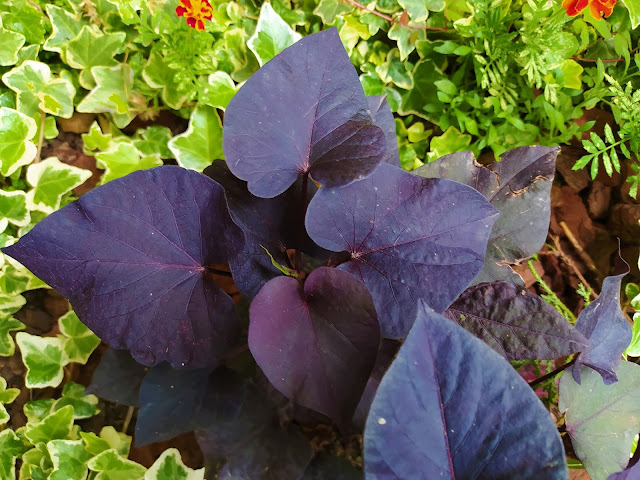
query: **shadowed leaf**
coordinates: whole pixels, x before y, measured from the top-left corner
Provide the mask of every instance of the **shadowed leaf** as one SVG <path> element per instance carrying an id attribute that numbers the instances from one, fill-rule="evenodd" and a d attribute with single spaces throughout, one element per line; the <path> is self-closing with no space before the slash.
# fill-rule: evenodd
<path id="1" fill-rule="evenodd" d="M 131 406 L 139 406 L 139 392 L 141 383 L 149 368 L 135 361 L 126 350 L 109 349 L 102 356 L 99 364 L 93 374 L 91 384 L 86 388 L 86 393 L 92 393 L 104 399 L 121 404 Z"/>
<path id="2" fill-rule="evenodd" d="M 394 117 L 388 104 L 386 95 L 368 96 L 367 101 L 375 125 L 381 128 L 385 135 L 387 149 L 384 157 L 382 161 L 396 166 L 400 167 L 400 162 Z"/>

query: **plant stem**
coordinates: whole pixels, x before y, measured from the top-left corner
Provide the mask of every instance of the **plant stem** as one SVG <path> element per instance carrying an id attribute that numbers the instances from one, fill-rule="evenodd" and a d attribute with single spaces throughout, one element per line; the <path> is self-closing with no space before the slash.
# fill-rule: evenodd
<path id="1" fill-rule="evenodd" d="M 555 377 L 555 376 L 574 364 L 576 362 L 577 356 L 570 361 L 558 368 L 529 383 L 529 386 L 533 388 L 537 385 L 551 378 Z"/>
<path id="2" fill-rule="evenodd" d="M 41 109 L 40 111 L 40 127 L 38 139 L 37 150 L 35 158 L 33 164 L 40 162 L 44 138 L 44 131 L 45 127 L 46 115 Z"/>
<path id="3" fill-rule="evenodd" d="M 127 431 L 129 426 L 134 412 L 134 408 L 133 406 L 129 406 L 126 415 L 121 432 L 126 434 Z"/>

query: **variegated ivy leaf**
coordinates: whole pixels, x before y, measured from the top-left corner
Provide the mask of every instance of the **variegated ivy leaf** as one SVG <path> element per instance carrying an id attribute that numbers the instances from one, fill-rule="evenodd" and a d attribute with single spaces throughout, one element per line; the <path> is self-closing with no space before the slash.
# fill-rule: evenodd
<path id="1" fill-rule="evenodd" d="M 63 335 L 64 349 L 70 362 L 85 364 L 89 358 L 91 354 L 100 343 L 100 339 L 79 320 L 77 316 L 73 311 L 69 311 L 58 319 L 59 328 Z"/>
<path id="2" fill-rule="evenodd" d="M 18 63 L 18 53 L 25 42 L 25 38 L 22 34 L 5 29 L 2 25 L 2 21 L 0 21 L 0 65 L 5 66 L 11 66 Z"/>
<path id="3" fill-rule="evenodd" d="M 200 104 L 204 104 L 224 110 L 239 88 L 232 79 L 229 74 L 223 71 L 218 71 L 209 75 L 206 82 L 202 82 L 199 94 L 198 100 Z"/>
<path id="4" fill-rule="evenodd" d="M 423 0 L 398 0 L 398 3 L 406 10 L 409 17 L 413 22 L 422 22 L 427 19 L 428 15 L 427 1 Z M 407 31 L 411 29 L 404 27 Z"/>
<path id="5" fill-rule="evenodd" d="M 44 41 L 45 29 L 44 23 L 45 17 L 44 13 L 38 5 L 28 1 L 20 1 L 12 0 L 8 2 L 6 1 L 1 2 L 3 6 L 7 4 L 9 8 L 3 8 L 0 14 L 4 27 L 9 30 L 22 34 L 28 44 L 40 44 Z"/>
<path id="6" fill-rule="evenodd" d="M 156 156 L 163 159 L 173 159 L 175 157 L 167 145 L 173 136 L 172 132 L 169 128 L 157 125 L 152 125 L 145 129 L 141 129 L 136 132 L 136 138 L 133 139 L 133 144 L 144 156 Z"/>
<path id="7" fill-rule="evenodd" d="M 94 480 L 114 480 L 118 479 L 127 480 L 143 480 L 147 468 L 135 462 L 122 457 L 118 453 L 114 448 L 103 452 L 89 460 L 88 466 L 91 471 L 99 473 L 94 478 Z"/>
<path id="8" fill-rule="evenodd" d="M 9 421 L 10 417 L 3 404 L 9 404 L 13 402 L 18 396 L 20 394 L 20 390 L 16 388 L 11 388 L 7 389 L 6 386 L 7 385 L 6 380 L 2 377 L 0 377 L 0 426 L 1 426 Z"/>
<path id="9" fill-rule="evenodd" d="M 4 294 L 0 293 L 0 318 L 6 318 L 10 316 L 20 310 L 26 303 L 26 299 L 21 295 L 14 295 Z"/>
<path id="10" fill-rule="evenodd" d="M 0 432 L 0 479 L 9 479 L 11 480 L 16 478 L 15 463 L 16 459 L 22 456 L 24 450 L 24 446 L 22 442 L 11 429 L 6 429 Z"/>
<path id="11" fill-rule="evenodd" d="M 24 431 L 24 435 L 34 446 L 41 442 L 46 443 L 52 440 L 61 439 L 70 439 L 73 431 L 73 407 L 69 405 L 61 409 L 53 412 L 47 415 L 39 421 L 35 422 L 28 421 Z"/>
<path id="12" fill-rule="evenodd" d="M 24 324 L 13 317 L 0 318 L 0 356 L 9 357 L 15 353 L 15 344 L 10 332 L 14 331 L 23 330 L 26 328 Z M 21 295 L 17 297 L 24 298 Z"/>
<path id="13" fill-rule="evenodd" d="M 45 115 L 44 133 L 43 134 L 45 139 L 52 139 L 58 137 L 59 133 L 56 122 L 54 117 L 52 116 Z M 34 139 L 38 138 L 40 134 L 40 125 L 41 121 L 40 112 L 37 112 L 33 117 L 36 123 L 37 130 Z"/>
<path id="14" fill-rule="evenodd" d="M 258 21 L 255 32 L 249 39 L 247 43 L 248 47 L 255 55 L 261 67 L 262 66 L 286 48 L 301 39 L 301 35 L 291 28 L 275 11 L 270 3 L 266 2 L 262 4 Z"/>
<path id="15" fill-rule="evenodd" d="M 192 113 L 187 131 L 173 138 L 169 143 L 169 147 L 175 156 L 178 164 L 185 168 L 201 171 L 212 163 L 216 159 L 223 159 L 222 140 L 222 128 L 219 116 L 214 108 L 204 105 L 195 108 Z"/>
<path id="16" fill-rule="evenodd" d="M 150 55 L 148 62 L 143 71 L 143 77 L 149 86 L 157 89 L 161 89 L 161 96 L 164 103 L 168 106 L 176 110 L 180 109 L 185 101 L 189 98 L 185 90 L 181 88 L 182 82 L 178 81 L 176 77 L 176 71 L 170 68 L 165 62 L 163 57 L 159 53 L 154 53 Z"/>
<path id="17" fill-rule="evenodd" d="M 52 406 L 52 411 L 60 410 L 68 405 L 72 406 L 74 411 L 73 416 L 74 419 L 82 419 L 91 418 L 99 412 L 98 406 L 98 398 L 93 394 L 85 395 L 85 387 L 69 380 L 64 386 L 61 398 L 55 400 Z"/>
<path id="18" fill-rule="evenodd" d="M 41 62 L 28 60 L 3 75 L 2 79 L 7 86 L 17 93 L 17 110 L 29 116 L 33 116 L 40 110 L 53 115 L 69 119 L 73 113 L 73 101 L 76 91 L 71 81 L 63 77 L 54 78 L 48 65 Z"/>
<path id="19" fill-rule="evenodd" d="M 85 450 L 82 440 L 51 440 L 46 446 L 53 464 L 53 469 L 49 475 L 48 480 L 85 480 L 88 472 L 87 462 L 93 456 Z"/>
<path id="20" fill-rule="evenodd" d="M 7 192 L 0 190 L 0 217 L 10 223 L 17 226 L 25 226 L 29 224 L 30 220 L 30 214 L 27 205 L 27 197 L 25 193 L 19 190 Z"/>
<path id="21" fill-rule="evenodd" d="M 51 22 L 52 29 L 52 33 L 43 45 L 43 50 L 51 51 L 59 53 L 62 59 L 66 60 L 66 48 L 70 41 L 76 37 L 84 26 L 89 24 L 82 11 L 76 13 L 75 15 L 60 7 L 48 3 L 45 8 L 48 16 Z"/>
<path id="22" fill-rule="evenodd" d="M 113 116 L 113 120 L 118 128 L 123 128 L 128 125 L 135 115 L 131 110 L 129 100 L 133 90 L 133 70 L 125 63 L 112 67 L 95 66 L 90 70 L 96 85 L 76 108 L 78 112 L 93 113 L 109 113 Z"/>
<path id="23" fill-rule="evenodd" d="M 0 173 L 6 177 L 11 175 L 19 168 L 30 163 L 34 158 L 36 154 L 37 148 L 30 140 L 36 134 L 37 130 L 35 121 L 30 117 L 10 108 L 4 107 L 0 107 Z"/>
<path id="24" fill-rule="evenodd" d="M 97 121 L 94 121 L 91 126 L 89 132 L 81 136 L 84 144 L 83 151 L 87 154 L 92 154 L 93 151 L 98 150 L 103 151 L 108 149 L 112 136 L 110 133 L 104 135 Z"/>
<path id="25" fill-rule="evenodd" d="M 80 432 L 81 437 L 85 443 L 85 449 L 93 455 L 97 455 L 109 449 L 114 449 L 122 456 L 126 458 L 129 454 L 132 438 L 132 437 L 123 433 L 116 431 L 114 427 L 110 426 L 106 426 L 101 429 L 99 436 L 93 433 L 87 432 Z"/>
<path id="26" fill-rule="evenodd" d="M 125 44 L 126 34 L 123 32 L 107 33 L 103 33 L 95 27 L 84 26 L 77 35 L 66 45 L 66 61 L 68 65 L 74 68 L 81 69 L 90 68 L 96 66 L 100 66 L 111 67 L 119 64 L 113 57 L 123 50 Z"/>
<path id="27" fill-rule="evenodd" d="M 165 450 L 144 475 L 144 480 L 204 480 L 205 468 L 194 470 L 184 465 L 179 451 L 173 447 Z"/>
<path id="28" fill-rule="evenodd" d="M 49 474 L 53 469 L 53 465 L 45 444 L 44 442 L 39 443 L 33 448 L 25 452 L 22 456 L 22 465 L 20 469 L 20 477 L 24 478 L 39 479 L 48 479 Z"/>
<path id="29" fill-rule="evenodd" d="M 50 157 L 43 161 L 29 166 L 26 177 L 27 181 L 32 188 L 27 194 L 27 200 L 29 209 L 50 213 L 59 209 L 64 195 L 83 183 L 93 174 L 90 171 L 66 164 L 62 162 L 56 157 Z"/>
<path id="30" fill-rule="evenodd" d="M 34 388 L 57 387 L 61 382 L 63 378 L 63 367 L 68 363 L 68 359 L 64 350 L 64 343 L 60 338 L 54 337 L 44 337 L 36 336 L 23 332 L 19 332 L 16 336 L 16 340 L 20 350 L 23 362 L 27 368 L 27 373 L 25 379 L 25 385 L 29 388 Z M 70 413 L 73 414 L 73 408 Z"/>
<path id="31" fill-rule="evenodd" d="M 98 167 L 105 170 L 101 180 L 102 184 L 114 179 L 122 177 L 135 171 L 151 168 L 163 164 L 158 156 L 154 155 L 143 155 L 128 141 L 115 143 L 109 150 L 95 154 Z"/>
<path id="32" fill-rule="evenodd" d="M 28 422 L 34 423 L 38 423 L 51 413 L 52 413 L 55 400 L 51 398 L 42 398 L 44 399 L 33 400 L 28 402 L 24 405 L 23 410 Z"/>

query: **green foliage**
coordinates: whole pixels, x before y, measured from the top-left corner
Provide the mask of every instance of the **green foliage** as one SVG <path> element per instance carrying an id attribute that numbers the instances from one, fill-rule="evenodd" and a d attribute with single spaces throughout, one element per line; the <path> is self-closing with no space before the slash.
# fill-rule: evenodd
<path id="1" fill-rule="evenodd" d="M 224 159 L 222 148 L 222 126 L 219 117 L 214 108 L 206 106 L 201 106 L 193 110 L 187 131 L 173 138 L 169 143 L 169 147 L 180 166 L 200 171 L 210 165 L 213 159 Z"/>
<path id="2" fill-rule="evenodd" d="M 263 65 L 287 47 L 291 45 L 301 38 L 301 35 L 291 28 L 275 11 L 270 3 L 264 3 L 261 8 L 259 17 L 255 32 L 249 39 L 247 43 L 248 47 L 256 56 L 260 65 Z"/>

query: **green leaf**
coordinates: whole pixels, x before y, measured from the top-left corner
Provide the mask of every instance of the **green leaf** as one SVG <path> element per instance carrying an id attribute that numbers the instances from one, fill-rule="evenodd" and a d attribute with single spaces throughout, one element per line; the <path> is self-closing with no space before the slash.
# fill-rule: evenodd
<path id="1" fill-rule="evenodd" d="M 437 94 L 438 90 L 435 85 L 436 81 L 444 79 L 444 76 L 430 60 L 421 60 L 415 66 L 412 74 L 415 84 L 413 88 L 403 95 L 403 99 L 399 111 L 402 115 L 415 114 L 429 121 L 437 121 L 444 109 L 443 103 L 438 99 Z"/>
<path id="2" fill-rule="evenodd" d="M 16 478 L 15 465 L 15 460 L 21 457 L 24 449 L 23 444 L 14 432 L 10 429 L 6 429 L 1 431 L 0 432 L 0 479 L 5 480 L 13 480 Z"/>
<path id="3" fill-rule="evenodd" d="M 192 112 L 188 128 L 185 132 L 173 138 L 169 143 L 169 147 L 175 156 L 178 164 L 185 168 L 201 171 L 208 166 L 216 159 L 224 159 L 222 147 L 222 128 L 220 119 L 215 109 L 208 106 L 199 106 Z"/>
<path id="4" fill-rule="evenodd" d="M 387 83 L 392 83 L 396 86 L 408 90 L 412 90 L 414 86 L 414 78 L 411 72 L 407 68 L 407 63 L 400 61 L 400 53 L 398 49 L 394 48 L 387 53 L 386 61 L 381 65 L 377 66 L 375 70 L 382 82 Z M 432 86 L 433 90 L 437 90 Z"/>
<path id="5" fill-rule="evenodd" d="M 98 167 L 106 170 L 101 180 L 103 184 L 111 180 L 122 177 L 135 171 L 151 168 L 157 166 L 162 165 L 162 161 L 155 155 L 147 156 L 143 156 L 129 141 L 116 143 L 109 150 L 95 154 Z"/>
<path id="6" fill-rule="evenodd" d="M 47 443 L 52 440 L 61 439 L 72 439 L 73 430 L 73 407 L 69 405 L 61 409 L 53 412 L 46 416 L 39 422 L 28 422 L 24 431 L 24 435 L 31 443 L 35 445 L 41 442 Z"/>
<path id="7" fill-rule="evenodd" d="M 353 50 L 360 40 L 367 40 L 372 36 L 368 26 L 360 21 L 360 17 L 353 15 L 346 15 L 344 18 L 344 22 L 339 30 L 339 35 L 348 54 L 351 55 Z"/>
<path id="8" fill-rule="evenodd" d="M 152 53 L 149 58 L 148 62 L 143 71 L 143 78 L 151 88 L 161 89 L 161 96 L 164 103 L 175 110 L 179 110 L 188 98 L 189 92 L 181 88 L 183 83 L 179 80 L 178 72 L 169 67 L 164 58 L 159 53 Z"/>
<path id="9" fill-rule="evenodd" d="M 7 86 L 17 93 L 17 110 L 29 116 L 33 116 L 41 110 L 47 113 L 69 119 L 73 113 L 73 101 L 76 91 L 72 83 L 66 78 L 54 78 L 48 65 L 41 62 L 28 60 L 3 75 L 2 79 Z"/>
<path id="10" fill-rule="evenodd" d="M 27 194 L 28 207 L 32 210 L 38 210 L 47 213 L 51 213 L 59 209 L 61 205 L 62 197 L 76 187 L 82 184 L 92 175 L 91 171 L 72 166 L 59 161 L 57 157 L 50 157 L 43 161 L 29 166 L 27 170 L 26 178 L 28 183 L 33 187 Z"/>
<path id="11" fill-rule="evenodd" d="M 222 71 L 218 71 L 209 75 L 206 82 L 203 81 L 200 88 L 198 99 L 200 103 L 224 110 L 233 96 L 237 93 L 238 88 L 228 74 Z"/>
<path id="12" fill-rule="evenodd" d="M 414 22 L 423 22 L 427 20 L 428 16 L 428 4 L 427 0 L 398 0 L 398 3 L 406 10 L 408 14 L 410 19 Z M 442 1 L 442 7 L 444 7 L 444 3 Z M 408 28 L 404 27 L 402 28 L 409 30 Z M 388 38 L 391 38 L 390 34 Z"/>
<path id="13" fill-rule="evenodd" d="M 27 226 L 30 222 L 30 214 L 27 205 L 27 197 L 25 193 L 19 190 L 7 192 L 0 190 L 0 218 L 4 218 L 10 223 L 17 226 Z"/>
<path id="14" fill-rule="evenodd" d="M 632 339 L 630 344 L 627 348 L 624 353 L 627 355 L 635 357 L 640 357 L 640 314 L 636 313 L 633 317 L 632 335 Z"/>
<path id="15" fill-rule="evenodd" d="M 574 89 L 580 89 L 582 86 L 582 74 L 584 70 L 582 66 L 578 64 L 575 60 L 571 59 L 567 59 L 563 61 L 560 67 L 563 73 L 563 87 Z"/>
<path id="16" fill-rule="evenodd" d="M 114 449 L 122 456 L 126 458 L 129 454 L 132 437 L 117 431 L 113 426 L 106 426 L 101 429 L 99 437 L 93 433 L 80 432 L 81 437 L 85 443 L 85 449 L 90 453 L 95 456 L 106 450 Z"/>
<path id="17" fill-rule="evenodd" d="M 59 134 L 55 118 L 53 116 L 49 116 L 45 114 L 44 139 L 51 139 L 56 138 Z M 41 113 L 37 112 L 33 117 L 36 123 L 37 129 L 36 133 L 34 138 L 38 138 L 40 133 L 40 127 Z"/>
<path id="18" fill-rule="evenodd" d="M 205 469 L 194 470 L 185 466 L 181 458 L 180 452 L 174 448 L 170 448 L 165 450 L 144 475 L 144 480 L 204 480 Z"/>
<path id="19" fill-rule="evenodd" d="M 26 304 L 26 300 L 23 296 L 19 295 L 12 295 L 4 294 L 0 293 L 0 318 L 6 318 L 10 316 L 18 311 Z"/>
<path id="20" fill-rule="evenodd" d="M 11 175 L 19 168 L 30 163 L 35 157 L 37 150 L 36 146 L 29 140 L 36 134 L 37 129 L 35 121 L 30 117 L 10 108 L 4 107 L 0 107 L 0 173 L 6 177 Z"/>
<path id="21" fill-rule="evenodd" d="M 12 66 L 19 62 L 18 52 L 25 43 L 25 39 L 24 35 L 5 29 L 0 21 L 0 65 L 5 66 Z"/>
<path id="22" fill-rule="evenodd" d="M 92 456 L 84 448 L 84 443 L 80 440 L 53 440 L 47 443 L 47 448 L 53 465 L 53 469 L 49 476 L 49 480 L 85 480 L 88 471 L 87 462 Z"/>
<path id="23" fill-rule="evenodd" d="M 23 330 L 26 328 L 23 323 L 12 317 L 0 317 L 0 356 L 9 357 L 15 353 L 15 344 L 10 332 L 13 331 Z M 20 296 L 19 296 L 21 298 L 25 298 Z"/>
<path id="24" fill-rule="evenodd" d="M 574 381 L 571 370 L 566 371 L 562 376 L 559 388 L 559 407 L 562 412 L 566 412 L 566 428 L 577 456 L 583 463 L 592 480 L 605 480 L 610 474 L 623 470 L 628 463 L 633 439 L 640 429 L 640 365 L 622 361 L 617 370 L 618 381 L 610 385 L 604 385 L 600 374 L 589 368 L 581 367 L 581 386 Z"/>
<path id="25" fill-rule="evenodd" d="M 4 28 L 22 34 L 25 38 L 27 44 L 41 44 L 44 40 L 45 29 L 44 24 L 45 16 L 39 8 L 35 8 L 26 1 L 18 2 L 14 2 L 9 12 L 5 12 L 1 14 L 2 21 Z"/>
<path id="26" fill-rule="evenodd" d="M 128 125 L 135 115 L 131 110 L 129 103 L 129 99 L 133 88 L 133 70 L 129 65 L 123 64 L 113 67 L 105 67 L 99 66 L 91 68 L 91 73 L 95 81 L 96 85 L 80 103 L 76 108 L 78 112 L 93 113 L 110 113 L 113 117 L 114 122 L 118 128 L 123 128 Z"/>
<path id="27" fill-rule="evenodd" d="M 336 16 L 340 16 L 352 10 L 352 7 L 342 0 L 320 0 L 313 12 L 316 15 L 320 17 L 325 25 L 333 25 L 336 20 Z"/>
<path id="28" fill-rule="evenodd" d="M 22 457 L 22 465 L 20 469 L 20 479 L 30 478 L 32 480 L 48 480 L 49 473 L 53 470 L 53 465 L 45 444 L 46 443 L 41 442 L 31 449 L 25 452 Z"/>
<path id="29" fill-rule="evenodd" d="M 53 411 L 55 400 L 51 398 L 46 398 L 44 399 L 40 399 L 27 402 L 23 407 L 23 411 L 28 421 L 35 424 L 40 422 Z"/>
<path id="30" fill-rule="evenodd" d="M 136 132 L 136 137 L 133 141 L 134 145 L 142 155 L 149 156 L 154 156 L 165 159 L 173 159 L 174 155 L 168 147 L 168 143 L 174 135 L 169 128 L 157 125 L 153 125 L 145 129 L 141 129 Z"/>
<path id="31" fill-rule="evenodd" d="M 99 412 L 98 406 L 98 399 L 94 394 L 84 395 L 85 387 L 69 380 L 64 386 L 61 398 L 57 399 L 53 406 L 53 410 L 58 410 L 68 405 L 72 406 L 74 410 L 74 419 L 82 419 L 91 418 Z"/>
<path id="32" fill-rule="evenodd" d="M 434 160 L 448 154 L 464 150 L 471 142 L 471 136 L 466 134 L 462 134 L 456 127 L 449 127 L 441 136 L 432 138 L 430 146 L 430 149 L 433 154 Z"/>
<path id="33" fill-rule="evenodd" d="M 94 150 L 98 150 L 102 151 L 106 150 L 109 146 L 112 136 L 111 134 L 103 134 L 97 121 L 94 121 L 92 124 L 88 133 L 82 135 L 84 146 L 83 150 L 89 154 Z"/>
<path id="34" fill-rule="evenodd" d="M 640 24 L 640 0 L 622 0 L 622 4 L 628 9 L 631 22 L 631 28 L 635 30 Z"/>
<path id="35" fill-rule="evenodd" d="M 89 469 L 95 472 L 100 472 L 95 476 L 94 480 L 143 480 L 146 470 L 142 465 L 122 457 L 118 453 L 114 448 L 101 453 L 95 457 L 88 461 L 88 465 Z"/>
<path id="36" fill-rule="evenodd" d="M 63 343 L 60 338 L 35 336 L 24 332 L 19 332 L 16 336 L 16 340 L 21 352 L 22 359 L 27 368 L 27 373 L 25 379 L 25 385 L 29 388 L 34 388 L 57 387 L 61 382 L 63 378 L 63 367 L 69 362 L 63 348 Z"/>
<path id="37" fill-rule="evenodd" d="M 103 33 L 95 28 L 87 26 L 83 26 L 79 33 L 66 45 L 66 63 L 73 68 L 81 69 L 90 68 L 96 66 L 102 66 L 109 67 L 119 65 L 114 57 L 124 49 L 126 36 L 125 32 Z"/>
<path id="38" fill-rule="evenodd" d="M 69 311 L 58 319 L 58 322 L 61 333 L 68 338 L 63 338 L 64 344 L 64 350 L 70 362 L 85 364 L 89 358 L 91 354 L 100 343 L 100 339 L 78 319 L 77 315 L 73 311 Z"/>
<path id="39" fill-rule="evenodd" d="M 57 6 L 50 4 L 46 4 L 46 10 L 47 14 L 51 21 L 52 29 L 52 33 L 43 46 L 43 50 L 51 51 L 59 53 L 62 59 L 65 60 L 65 56 L 66 48 L 70 41 L 78 35 L 83 27 L 89 24 L 81 13 L 74 15 L 70 13 L 66 10 Z"/>
<path id="40" fill-rule="evenodd" d="M 261 67 L 262 66 L 286 48 L 300 39 L 301 35 L 291 28 L 275 11 L 269 2 L 264 2 L 260 10 L 260 14 L 254 34 L 250 37 L 247 43 L 248 47 L 255 55 Z"/>
<path id="41" fill-rule="evenodd" d="M 403 61 L 409 56 L 409 54 L 415 50 L 415 43 L 419 36 L 419 31 L 411 29 L 397 23 L 394 23 L 388 33 L 388 38 L 397 42 L 398 47 L 400 54 L 400 60 Z"/>
<path id="42" fill-rule="evenodd" d="M 9 404 L 13 402 L 18 396 L 20 394 L 20 390 L 16 388 L 6 388 L 7 384 L 5 379 L 2 377 L 0 377 L 0 426 L 1 426 L 9 421 L 10 417 L 3 404 Z"/>

